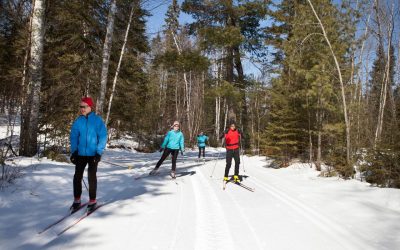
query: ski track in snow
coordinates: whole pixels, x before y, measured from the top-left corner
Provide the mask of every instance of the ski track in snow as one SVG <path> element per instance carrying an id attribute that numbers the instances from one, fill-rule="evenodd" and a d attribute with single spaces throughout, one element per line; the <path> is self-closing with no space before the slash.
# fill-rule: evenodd
<path id="1" fill-rule="evenodd" d="M 175 221 L 175 224 L 173 232 L 173 238 L 168 249 L 173 250 L 175 249 L 175 244 L 177 243 L 178 239 L 178 235 L 180 235 L 179 228 L 181 225 L 181 221 L 183 217 L 183 195 L 182 190 L 183 192 L 181 185 L 177 185 L 177 187 L 179 195 L 179 203 L 177 213 L 177 217 Z M 174 181 L 176 181 L 175 179 Z"/>
<path id="2" fill-rule="evenodd" d="M 195 197 L 196 207 L 196 241 L 194 245 L 196 250 L 212 250 L 235 249 L 233 245 L 233 240 L 228 230 L 228 226 L 221 206 L 215 194 L 205 176 L 199 171 L 197 171 L 198 174 L 191 179 Z"/>
<path id="3" fill-rule="evenodd" d="M 262 243 L 257 235 L 256 231 L 249 221 L 239 202 L 238 202 L 236 197 L 229 192 L 227 192 L 230 198 L 233 202 L 235 206 L 236 209 L 238 210 L 242 220 L 244 221 L 250 232 L 251 232 L 254 239 L 257 244 L 258 249 L 263 249 Z M 245 190 L 243 190 L 246 192 L 249 192 Z"/>
<path id="4" fill-rule="evenodd" d="M 258 187 L 285 203 L 294 209 L 305 218 L 306 218 L 328 234 L 332 238 L 344 248 L 341 249 L 347 249 L 351 250 L 356 249 L 372 249 L 369 245 L 365 244 L 365 239 L 360 235 L 356 232 L 352 232 L 348 231 L 345 227 L 341 226 L 335 222 L 323 215 L 319 212 L 287 194 L 279 189 L 276 184 L 272 185 L 261 181 L 257 178 L 253 176 L 249 178 L 249 182 L 254 183 Z M 277 175 L 272 177 L 280 179 Z M 348 237 L 351 235 L 353 237 Z"/>
<path id="5" fill-rule="evenodd" d="M 337 207 L 349 205 L 345 200 L 338 206 L 336 200 L 320 199 L 312 193 L 307 199 L 320 204 L 326 200 L 328 206 L 334 206 L 329 211 L 319 210 L 300 197 L 295 185 L 303 182 L 293 184 L 281 170 L 266 169 L 261 166 L 262 162 L 253 160 L 253 164 L 247 164 L 252 159 L 246 159 L 246 172 L 241 173 L 248 176 L 242 183 L 257 188 L 254 193 L 231 183 L 227 185 L 227 189 L 222 191 L 222 179 L 225 162 L 223 159 L 197 164 L 193 153 L 191 158 L 185 156 L 184 161 L 178 161 L 177 172 L 178 177 L 174 182 L 166 173 L 171 164 L 167 161 L 163 165 L 163 175 L 135 180 L 133 176 L 146 176 L 151 167 L 147 163 L 153 162 L 158 155 L 146 155 L 143 160 L 146 164 L 139 168 L 131 170 L 125 169 L 106 168 L 99 171 L 101 177 L 100 186 L 104 196 L 115 200 L 53 241 L 55 232 L 79 216 L 74 216 L 40 236 L 33 239 L 26 237 L 32 229 L 21 225 L 28 208 L 14 204 L 16 211 L 6 210 L 16 221 L 8 221 L 0 218 L 0 232 L 7 232 L 1 224 L 13 223 L 17 226 L 15 237 L 11 245 L 9 239 L 0 240 L 0 249 L 135 249 L 188 250 L 280 249 L 305 249 L 309 250 L 330 249 L 368 250 L 373 249 L 399 249 L 400 242 L 393 237 L 383 237 L 388 233 L 394 234 L 399 227 L 393 222 L 385 222 L 381 232 L 373 227 L 365 229 L 355 223 L 353 228 L 347 228 L 345 223 L 340 223 L 341 218 L 335 214 Z M 38 196 L 28 196 L 29 199 L 41 199 L 47 186 L 53 185 L 52 180 L 36 179 Z M 392 211 L 394 216 L 381 216 L 379 211 L 368 215 L 375 216 L 375 220 L 385 218 L 397 218 L 398 211 Z M 69 168 L 57 167 L 54 171 L 67 171 L 68 177 L 73 171 Z M 135 160 L 135 153 L 126 157 L 120 157 L 121 161 Z M 103 180 L 117 187 L 116 192 L 112 191 L 113 186 L 102 187 Z M 56 176 L 49 165 L 42 170 Z M 70 182 L 60 184 L 60 188 L 70 188 Z M 28 182 L 24 187 L 33 188 L 36 182 Z M 378 236 L 374 240 L 367 237 L 374 233 Z M 361 219 L 360 223 L 368 223 L 369 219 Z M 120 178 L 128 181 L 119 185 Z M 209 176 L 214 168 L 214 179 Z M 34 221 L 29 221 L 34 226 L 38 224 Z M 40 216 L 45 216 L 47 212 L 41 212 Z M 21 214 L 22 219 L 18 218 L 15 214 Z M 380 240 L 387 245 L 379 245 Z M 115 170 L 114 176 L 108 173 Z M 99 242 L 98 246 L 90 242 Z M 115 178 L 112 183 L 108 178 Z M 117 165 L 124 166 L 120 161 Z"/>

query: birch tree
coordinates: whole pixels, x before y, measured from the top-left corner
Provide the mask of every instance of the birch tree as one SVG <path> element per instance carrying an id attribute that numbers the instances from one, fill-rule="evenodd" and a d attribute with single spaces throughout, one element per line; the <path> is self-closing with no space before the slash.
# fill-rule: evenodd
<path id="1" fill-rule="evenodd" d="M 391 61 L 391 49 L 393 48 L 392 43 L 392 39 L 394 28 L 394 2 L 392 2 L 391 12 L 388 17 L 389 21 L 387 33 L 388 43 L 388 48 L 386 60 L 385 70 L 383 76 L 379 102 L 379 106 L 378 119 L 376 127 L 374 145 L 375 149 L 379 141 L 380 143 L 383 126 L 384 117 L 386 102 L 387 101 L 388 89 L 391 89 L 391 86 L 388 86 L 390 81 L 390 70 L 392 62 Z M 380 13 L 378 12 L 379 6 L 379 0 L 376 4 L 377 17 L 379 20 Z"/>
<path id="2" fill-rule="evenodd" d="M 107 112 L 105 123 L 106 125 L 108 124 L 111 107 L 116 85 L 118 78 L 119 73 L 121 66 L 122 61 L 125 51 L 126 44 L 128 40 L 128 36 L 131 24 L 134 11 L 134 5 L 132 4 L 131 10 L 130 12 L 129 19 L 125 33 L 123 44 L 121 50 L 119 59 L 117 67 L 113 81 L 112 91 L 110 97 Z"/>
<path id="3" fill-rule="evenodd" d="M 116 0 L 112 0 L 108 17 L 107 22 L 107 26 L 105 39 L 103 47 L 102 64 L 101 76 L 100 83 L 100 90 L 98 100 L 97 98 L 96 111 L 97 113 L 103 115 L 103 105 L 104 105 L 107 86 L 108 76 L 109 65 L 111 50 L 113 36 L 114 28 L 114 21 L 117 7 L 116 6 Z"/>
<path id="4" fill-rule="evenodd" d="M 307 0 L 316 18 L 323 33 L 323 35 L 329 47 L 332 56 L 334 60 L 338 75 L 341 89 L 341 93 L 343 109 L 346 131 L 346 159 L 348 166 L 350 166 L 351 158 L 351 140 L 350 121 L 348 115 L 348 110 L 347 106 L 346 95 L 345 86 L 343 78 L 342 73 L 338 59 L 333 49 L 332 45 L 328 36 L 326 32 L 325 26 L 324 26 L 311 1 L 312 0 Z"/>
<path id="5" fill-rule="evenodd" d="M 20 150 L 20 155 L 25 156 L 34 156 L 37 152 L 37 141 L 39 117 L 40 94 L 42 81 L 42 67 L 43 63 L 42 59 L 43 53 L 44 28 L 45 0 L 35 0 L 33 8 L 32 25 L 32 29 L 30 38 L 31 42 L 29 69 L 29 81 L 27 89 L 27 95 L 28 99 L 23 108 L 22 106 L 22 116 Z"/>

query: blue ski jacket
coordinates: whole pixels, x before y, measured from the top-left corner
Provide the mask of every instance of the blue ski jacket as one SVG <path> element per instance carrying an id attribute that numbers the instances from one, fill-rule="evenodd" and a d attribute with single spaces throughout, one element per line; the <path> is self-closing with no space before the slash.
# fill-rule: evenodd
<path id="1" fill-rule="evenodd" d="M 182 132 L 180 131 L 176 131 L 172 130 L 168 132 L 163 142 L 161 147 L 164 148 L 174 149 L 178 149 L 182 151 L 184 151 L 184 137 Z"/>
<path id="2" fill-rule="evenodd" d="M 206 146 L 206 142 L 208 139 L 209 138 L 205 135 L 201 135 L 197 136 L 197 139 L 198 147 L 204 147 Z"/>
<path id="3" fill-rule="evenodd" d="M 70 138 L 70 144 L 71 154 L 78 150 L 78 155 L 83 156 L 89 156 L 102 155 L 106 145 L 107 139 L 107 130 L 105 125 L 101 117 L 96 115 L 93 111 L 86 116 L 82 115 L 77 118 L 74 122 L 71 129 Z"/>

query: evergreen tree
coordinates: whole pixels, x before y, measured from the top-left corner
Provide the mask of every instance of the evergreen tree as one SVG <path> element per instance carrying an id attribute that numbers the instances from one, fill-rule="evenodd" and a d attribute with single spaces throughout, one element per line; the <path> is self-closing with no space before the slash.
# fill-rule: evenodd
<path id="1" fill-rule="evenodd" d="M 223 80 L 240 89 L 241 97 L 237 107 L 235 103 L 229 102 L 227 103 L 230 115 L 230 119 L 236 119 L 242 124 L 245 134 L 247 134 L 247 106 L 245 90 L 246 88 L 246 82 L 242 62 L 242 54 L 247 52 L 261 55 L 263 50 L 262 42 L 263 36 L 260 23 L 265 17 L 266 13 L 266 6 L 265 1 L 213 1 L 187 0 L 182 4 L 182 9 L 187 13 L 192 15 L 195 21 L 191 26 L 192 32 L 198 35 L 203 49 L 207 51 L 212 51 L 216 49 L 222 50 L 224 66 Z M 246 148 L 248 145 L 248 136 L 245 136 L 246 140 L 244 142 Z"/>
<path id="2" fill-rule="evenodd" d="M 297 157 L 313 159 L 317 152 L 321 151 L 326 158 L 331 149 L 323 148 L 322 141 L 328 141 L 333 142 L 336 148 L 342 148 L 344 132 L 341 118 L 340 101 L 333 90 L 338 86 L 333 59 L 330 55 L 329 49 L 322 34 L 319 26 L 313 25 L 315 18 L 306 2 L 287 0 L 275 6 L 278 9 L 271 14 L 275 23 L 267 30 L 267 43 L 275 47 L 274 60 L 274 70 L 279 76 L 271 87 L 271 96 L 270 119 L 266 132 L 265 149 L 272 149 L 285 166 L 291 158 Z M 342 26 L 339 18 L 340 14 L 337 9 L 330 1 L 313 1 L 318 13 L 325 13 L 323 20 L 333 47 L 344 65 L 346 61 L 346 54 L 350 45 L 345 40 L 340 31 Z M 317 144 L 317 150 L 312 146 Z M 342 172 L 343 176 L 349 174 Z M 336 135 L 331 137 L 330 134 Z"/>

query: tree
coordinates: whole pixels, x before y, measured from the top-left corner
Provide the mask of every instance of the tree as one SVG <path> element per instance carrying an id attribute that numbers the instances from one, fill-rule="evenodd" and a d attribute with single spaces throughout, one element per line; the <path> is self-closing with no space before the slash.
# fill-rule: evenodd
<path id="1" fill-rule="evenodd" d="M 107 22 L 107 27 L 106 34 L 103 47 L 102 64 L 101 78 L 99 79 L 101 80 L 99 96 L 97 100 L 96 109 L 96 113 L 103 115 L 103 108 L 105 101 L 106 91 L 108 78 L 108 74 L 110 58 L 111 49 L 113 37 L 114 27 L 114 21 L 115 15 L 117 8 L 116 4 L 116 0 L 112 0 L 108 17 Z"/>
<path id="2" fill-rule="evenodd" d="M 228 119 L 232 119 L 237 120 L 241 123 L 245 133 L 247 133 L 247 106 L 245 90 L 246 88 L 246 82 L 242 62 L 242 57 L 245 52 L 261 55 L 263 34 L 261 30 L 260 22 L 265 18 L 266 12 L 266 1 L 215 1 L 185 0 L 182 5 L 183 11 L 192 15 L 195 20 L 191 25 L 191 31 L 199 37 L 203 49 L 208 52 L 215 50 L 220 50 L 221 60 L 223 63 L 222 79 L 237 88 L 241 90 L 241 96 L 239 104 L 236 109 L 235 103 L 227 102 L 228 111 L 229 115 Z M 249 144 L 246 135 L 245 146 Z M 216 110 L 219 111 L 217 98 L 216 106 Z"/>
<path id="3" fill-rule="evenodd" d="M 42 80 L 42 67 L 43 63 L 42 59 L 43 53 L 44 26 L 45 2 L 44 0 L 35 0 L 33 8 L 30 55 L 29 70 L 29 84 L 27 90 L 27 94 L 28 98 L 23 109 L 21 117 L 22 122 L 21 127 L 20 155 L 25 156 L 34 156 L 37 152 L 37 141 L 39 118 L 40 95 Z"/>

